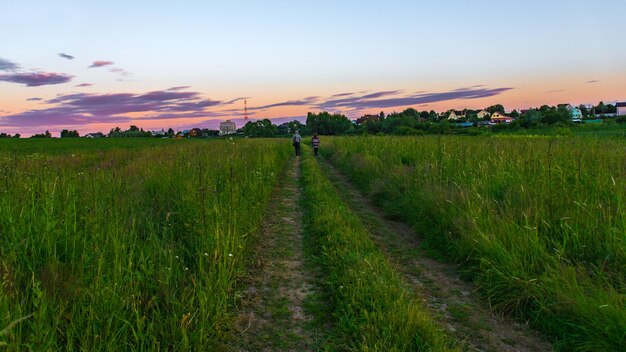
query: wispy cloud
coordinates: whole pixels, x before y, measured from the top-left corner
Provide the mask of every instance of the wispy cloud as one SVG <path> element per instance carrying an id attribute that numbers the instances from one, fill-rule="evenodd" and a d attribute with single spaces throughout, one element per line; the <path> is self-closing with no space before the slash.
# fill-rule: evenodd
<path id="1" fill-rule="evenodd" d="M 114 68 L 110 68 L 109 71 L 110 72 L 118 74 L 122 76 L 129 76 L 130 74 L 129 72 L 121 68 L 115 67 Z"/>
<path id="2" fill-rule="evenodd" d="M 32 72 L 28 73 L 18 73 L 6 74 L 0 75 L 0 81 L 22 84 L 31 87 L 39 86 L 48 85 L 60 84 L 69 82 L 73 77 L 72 75 L 63 74 L 59 73 L 39 72 Z"/>
<path id="3" fill-rule="evenodd" d="M 71 60 L 75 59 L 75 57 L 71 55 L 63 53 L 59 53 L 58 56 L 65 59 Z"/>
<path id="4" fill-rule="evenodd" d="M 37 97 L 34 97 L 26 99 L 28 101 L 40 101 L 44 99 Z"/>
<path id="5" fill-rule="evenodd" d="M 19 67 L 19 65 L 5 59 L 0 58 L 0 71 L 13 71 L 18 69 Z"/>
<path id="6" fill-rule="evenodd" d="M 192 87 L 189 86 L 177 86 L 173 87 L 166 89 L 168 91 L 177 91 L 187 89 Z"/>
<path id="7" fill-rule="evenodd" d="M 75 87 L 90 87 L 94 85 L 90 83 L 83 83 L 75 85 Z"/>
<path id="8" fill-rule="evenodd" d="M 546 91 L 544 92 L 550 94 L 562 92 L 566 91 L 561 89 L 559 90 L 552 90 Z"/>
<path id="9" fill-rule="evenodd" d="M 111 61 L 100 60 L 96 60 L 87 68 L 95 68 L 107 66 L 112 65 L 115 63 Z"/>
<path id="10" fill-rule="evenodd" d="M 320 97 L 315 96 L 297 100 L 292 100 L 276 103 L 261 106 L 251 107 L 250 106 L 249 110 L 256 110 L 265 109 L 283 106 L 305 106 L 314 104 L 319 98 Z"/>
<path id="11" fill-rule="evenodd" d="M 591 84 L 601 82 L 598 80 L 591 80 L 584 82 L 587 84 Z"/>

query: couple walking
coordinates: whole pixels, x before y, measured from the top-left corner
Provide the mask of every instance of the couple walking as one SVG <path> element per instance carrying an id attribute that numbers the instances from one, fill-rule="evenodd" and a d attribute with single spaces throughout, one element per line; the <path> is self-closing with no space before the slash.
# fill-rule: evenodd
<path id="1" fill-rule="evenodd" d="M 302 138 L 299 133 L 296 129 L 295 133 L 292 138 L 293 145 L 295 149 L 295 153 L 297 157 L 301 155 L 300 148 L 300 143 L 302 142 Z M 312 139 L 311 138 L 311 143 L 313 147 L 315 157 L 316 156 L 318 156 L 318 151 L 320 143 L 320 140 L 317 134 L 318 133 L 314 133 Z"/>

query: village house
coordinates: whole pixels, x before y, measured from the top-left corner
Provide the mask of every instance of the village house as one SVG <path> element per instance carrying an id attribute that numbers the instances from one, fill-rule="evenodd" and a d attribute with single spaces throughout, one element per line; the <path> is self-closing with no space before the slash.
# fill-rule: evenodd
<path id="1" fill-rule="evenodd" d="M 465 111 L 449 110 L 448 120 L 456 120 L 463 119 L 466 117 L 465 112 Z"/>
<path id="2" fill-rule="evenodd" d="M 568 103 L 569 104 L 558 104 L 558 107 L 563 107 L 569 112 L 572 122 L 581 122 L 583 117 L 583 115 L 581 109 L 577 107 L 575 107 Z"/>
<path id="3" fill-rule="evenodd" d="M 236 127 L 235 123 L 230 120 L 227 120 L 223 122 L 220 122 L 220 127 L 219 125 L 220 130 L 219 135 L 223 136 L 224 135 L 236 134 Z"/>
<path id="4" fill-rule="evenodd" d="M 511 117 L 507 116 L 506 115 L 499 112 L 494 112 L 491 116 L 490 121 L 494 123 L 503 123 L 507 124 L 512 122 L 513 120 Z"/>
<path id="5" fill-rule="evenodd" d="M 476 114 L 477 118 L 482 119 L 484 119 L 490 116 L 490 114 L 489 112 L 485 110 L 481 110 Z"/>
<path id="6" fill-rule="evenodd" d="M 375 115 L 370 114 L 357 118 L 356 123 L 360 125 L 368 122 L 376 122 L 380 121 L 380 117 L 379 115 Z"/>
<path id="7" fill-rule="evenodd" d="M 618 102 L 616 103 L 617 115 L 620 116 L 625 116 L 626 114 L 626 102 Z"/>

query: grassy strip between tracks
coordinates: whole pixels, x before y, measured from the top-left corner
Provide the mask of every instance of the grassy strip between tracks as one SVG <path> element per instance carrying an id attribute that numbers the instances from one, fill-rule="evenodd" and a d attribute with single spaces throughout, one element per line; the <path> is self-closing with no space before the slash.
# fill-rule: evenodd
<path id="1" fill-rule="evenodd" d="M 326 346 L 330 350 L 387 351 L 445 351 L 454 350 L 450 340 L 434 322 L 417 301 L 411 298 L 398 275 L 390 266 L 382 252 L 373 243 L 368 232 L 359 219 L 340 198 L 331 184 L 323 175 L 319 165 L 312 157 L 305 156 L 302 165 L 306 202 L 309 206 L 307 210 L 307 223 L 312 241 L 317 248 L 320 262 L 325 274 L 323 288 L 326 293 L 330 311 L 336 323 Z"/>

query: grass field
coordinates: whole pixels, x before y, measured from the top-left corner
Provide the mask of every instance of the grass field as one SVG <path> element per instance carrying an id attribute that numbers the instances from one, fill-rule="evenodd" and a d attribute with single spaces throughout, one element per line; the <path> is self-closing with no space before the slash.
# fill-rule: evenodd
<path id="1" fill-rule="evenodd" d="M 243 275 L 242 259 L 247 253 L 247 237 L 262 220 L 269 195 L 288 158 L 289 146 L 279 141 L 253 141 L 247 140 L 204 142 L 117 139 L 113 140 L 76 140 L 22 141 L 0 144 L 0 274 L 2 281 L 0 300 L 1 327 L 22 317 L 30 317 L 2 333 L 0 342 L 10 350 L 207 350 L 218 344 L 228 320 L 227 306 L 233 300 L 232 291 L 237 277 Z"/>
<path id="2" fill-rule="evenodd" d="M 594 138 L 502 136 L 498 137 L 423 137 L 413 138 L 379 137 L 327 139 L 323 152 L 391 215 L 413 225 L 419 235 L 427 237 L 427 244 L 434 254 L 464 264 L 467 277 L 475 281 L 492 307 L 497 311 L 526 320 L 551 336 L 561 350 L 614 351 L 626 349 L 626 141 L 622 139 L 602 140 Z"/>
<path id="3" fill-rule="evenodd" d="M 365 212 L 351 210 L 350 195 L 338 182 L 327 179 L 329 164 L 315 159 L 307 146 L 301 160 L 294 159 L 290 143 L 284 139 L 185 140 L 130 139 L 0 140 L 0 346 L 8 351 L 75 350 L 222 350 L 233 347 L 234 332 L 261 331 L 252 346 L 281 346 L 261 341 L 266 337 L 310 336 L 310 345 L 326 351 L 439 351 L 465 349 L 465 342 L 452 338 L 444 319 L 463 321 L 462 315 L 479 316 L 439 295 L 435 306 L 427 294 L 461 274 L 480 294 L 465 290 L 489 311 L 527 322 L 547 336 L 557 351 L 616 351 L 626 349 L 626 140 L 620 137 L 493 135 L 489 136 L 323 137 L 321 153 L 348 177 L 345 184 L 356 185 L 390 217 L 413 227 L 395 236 L 416 235 L 423 247 L 411 256 L 429 255 L 455 270 L 423 291 L 403 273 L 410 261 L 396 261 L 374 236 Z M 297 325 L 314 333 L 287 336 L 281 327 L 293 325 L 293 303 L 280 277 L 311 279 L 296 301 L 314 319 Z M 253 327 L 238 307 L 251 307 L 247 314 L 266 312 L 262 329 Z M 272 290 L 245 287 L 252 275 L 271 279 Z M 294 260 L 262 252 L 269 244 L 275 253 L 304 253 Z M 270 258 L 282 272 L 258 264 Z M 241 304 L 241 297 L 257 297 L 253 304 Z M 480 316 L 486 330 L 499 329 Z M 280 238 L 295 242 L 281 248 Z M 295 212 L 297 202 L 305 217 Z"/>

